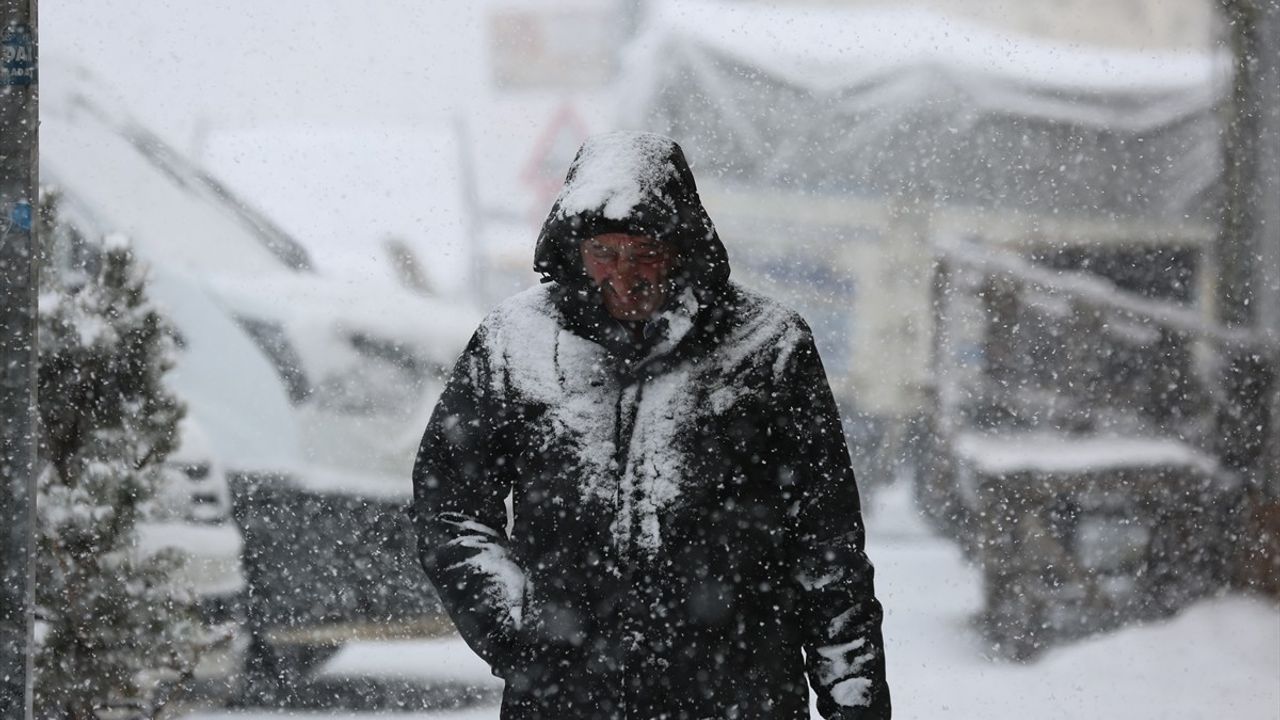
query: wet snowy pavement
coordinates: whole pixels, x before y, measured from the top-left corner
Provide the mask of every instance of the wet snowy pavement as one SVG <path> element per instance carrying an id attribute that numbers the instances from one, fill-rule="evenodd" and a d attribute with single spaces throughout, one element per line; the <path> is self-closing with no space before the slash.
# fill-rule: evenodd
<path id="1" fill-rule="evenodd" d="M 878 570 L 877 591 L 886 609 L 885 631 L 888 672 L 897 718 L 952 718 L 998 720 L 1044 720 L 1052 718 L 1195 719 L 1226 718 L 1280 720 L 1280 608 L 1264 601 L 1234 596 L 1198 604 L 1168 622 L 1136 627 L 1051 650 L 1034 664 L 1022 665 L 987 658 L 983 643 L 969 623 L 982 604 L 979 572 L 965 563 L 957 546 L 929 534 L 911 508 L 904 489 L 895 488 L 878 499 L 868 520 L 868 551 Z"/>
<path id="2" fill-rule="evenodd" d="M 868 551 L 877 568 L 877 590 L 886 610 L 884 629 L 896 719 L 951 718 L 993 720 L 1039 720 L 1076 718 L 1280 720 L 1280 608 L 1261 600 L 1232 596 L 1198 604 L 1169 621 L 1125 630 L 1051 651 L 1034 664 L 1017 665 L 984 657 L 984 646 L 969 622 L 982 604 L 978 570 L 966 565 L 955 545 L 930 535 L 911 509 L 906 488 L 895 488 L 876 498 L 868 515 Z M 349 644 L 319 671 L 329 678 L 354 677 L 498 687 L 499 682 L 459 639 Z M 190 714 L 186 720 L 373 719 L 374 713 L 251 712 Z M 464 710 L 397 714 L 395 720 L 497 720 L 497 708 L 493 705 Z"/>

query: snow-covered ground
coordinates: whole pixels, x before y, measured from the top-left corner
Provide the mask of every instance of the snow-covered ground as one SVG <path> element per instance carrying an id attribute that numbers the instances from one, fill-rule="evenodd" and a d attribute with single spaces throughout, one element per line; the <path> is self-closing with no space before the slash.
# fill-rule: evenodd
<path id="1" fill-rule="evenodd" d="M 1280 720 L 1280 608 L 1265 601 L 1234 596 L 1200 603 L 1170 621 L 1131 628 L 1050 651 L 1036 663 L 1021 665 L 986 658 L 983 644 L 968 622 L 982 605 L 980 574 L 964 562 L 957 546 L 929 535 L 915 516 L 904 488 L 896 487 L 875 500 L 868 522 L 869 552 L 876 565 L 878 593 L 886 609 L 885 632 L 888 677 L 898 718 L 982 718 L 986 720 L 1045 720 L 1053 718 L 1196 719 L 1224 718 Z"/>
<path id="2" fill-rule="evenodd" d="M 320 678 L 336 678 L 356 676 L 381 679 L 425 678 L 439 682 L 455 682 L 477 687 L 501 687 L 502 680 L 493 675 L 488 665 L 472 652 L 458 636 L 433 640 L 419 641 L 394 640 L 353 643 L 344 647 L 321 667 L 317 673 Z"/>
<path id="3" fill-rule="evenodd" d="M 869 552 L 878 569 L 878 593 L 886 609 L 885 631 L 888 671 L 897 719 L 946 718 L 996 720 L 1039 720 L 1083 718 L 1280 720 L 1280 608 L 1262 600 L 1230 596 L 1197 604 L 1170 621 L 1132 628 L 1051 651 L 1034 664 L 1020 665 L 990 659 L 968 621 L 982 605 L 978 570 L 966 564 L 955 545 L 930 535 L 913 511 L 905 487 L 893 487 L 875 498 L 868 509 Z M 364 643 L 347 646 L 320 671 L 327 676 L 400 677 L 490 685 L 497 682 L 482 663 L 457 638 L 430 641 Z M 457 711 L 400 714 L 393 720 L 497 720 L 496 706 Z M 198 713 L 185 720 L 278 720 L 287 716 L 276 712 Z M 297 720 L 377 720 L 373 715 L 345 713 L 336 714 L 290 713 Z"/>

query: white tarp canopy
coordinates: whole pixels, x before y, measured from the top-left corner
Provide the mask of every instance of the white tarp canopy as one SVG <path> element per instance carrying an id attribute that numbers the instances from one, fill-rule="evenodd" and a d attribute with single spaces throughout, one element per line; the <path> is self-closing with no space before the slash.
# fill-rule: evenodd
<path id="1" fill-rule="evenodd" d="M 1074 210 L 1113 216 L 1177 220 L 1209 214 L 1220 169 L 1220 124 L 1214 110 L 1229 84 L 1227 56 L 1190 52 L 1145 52 L 1085 47 L 1014 35 L 919 9 L 785 6 L 685 0 L 655 2 L 630 49 L 623 82 L 623 124 L 671 134 L 683 143 L 697 174 L 723 183 L 871 197 L 903 194 L 949 204 L 1042 211 Z"/>

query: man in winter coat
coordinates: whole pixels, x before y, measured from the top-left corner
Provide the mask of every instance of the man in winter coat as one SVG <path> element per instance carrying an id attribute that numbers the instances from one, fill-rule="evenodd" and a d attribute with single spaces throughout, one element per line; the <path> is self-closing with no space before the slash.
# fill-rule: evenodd
<path id="1" fill-rule="evenodd" d="M 809 329 L 797 314 L 730 281 L 727 255 L 701 203 L 681 148 L 665 137 L 644 133 L 612 133 L 591 138 L 580 150 L 537 241 L 535 264 L 546 284 L 511 297 L 487 316 L 458 361 L 425 433 L 414 470 L 414 517 L 422 563 L 463 638 L 506 682 L 501 711 L 503 720 L 597 718 L 761 718 L 799 720 L 810 717 L 806 673 L 823 718 L 889 718 L 879 603 L 874 596 L 857 491 L 837 409 Z"/>

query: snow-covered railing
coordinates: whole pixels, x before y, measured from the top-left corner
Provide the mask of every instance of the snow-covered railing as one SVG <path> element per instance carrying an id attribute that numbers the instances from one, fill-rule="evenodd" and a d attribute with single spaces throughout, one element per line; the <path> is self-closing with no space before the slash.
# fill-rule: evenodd
<path id="1" fill-rule="evenodd" d="M 1207 318 L 1202 309 L 1148 298 L 1119 289 L 1106 280 L 1081 272 L 1070 272 L 1043 268 L 1010 252 L 991 250 L 970 242 L 955 240 L 939 240 L 935 246 L 937 255 L 948 262 L 967 267 L 988 275 L 1003 275 L 1050 293 L 1058 294 L 1076 301 L 1087 307 L 1119 313 L 1139 322 L 1151 323 L 1186 335 L 1227 346 L 1273 352 L 1280 350 L 1275 339 L 1245 328 L 1226 327 Z"/>
<path id="2" fill-rule="evenodd" d="M 957 436 L 954 445 L 956 453 L 964 462 L 972 464 L 977 471 L 989 475 L 1006 475 L 1025 472 L 1052 474 L 1073 474 L 1103 470 L 1116 467 L 1183 467 L 1208 475 L 1216 474 L 1220 469 L 1215 459 L 1184 443 L 1168 438 L 1144 438 L 1113 436 L 1072 438 L 1060 434 L 1034 433 L 1015 436 L 1005 436 L 966 432 Z"/>

